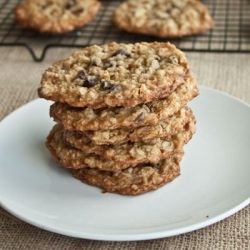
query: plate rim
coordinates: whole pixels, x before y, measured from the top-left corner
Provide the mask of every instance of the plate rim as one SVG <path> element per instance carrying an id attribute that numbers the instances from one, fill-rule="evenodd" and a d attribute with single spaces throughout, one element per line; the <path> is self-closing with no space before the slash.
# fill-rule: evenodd
<path id="1" fill-rule="evenodd" d="M 8 205 L 8 201 L 6 205 L 0 196 L 0 206 L 9 213 L 22 221 L 39 228 L 50 232 L 72 237 L 93 240 L 118 241 L 133 241 L 144 240 L 157 239 L 167 237 L 175 236 L 194 231 L 211 225 L 225 219 L 241 210 L 246 207 L 250 204 L 250 197 L 245 199 L 237 205 L 226 211 L 219 214 L 215 216 L 194 224 L 178 228 L 162 231 L 151 232 L 130 234 L 122 233 L 118 234 L 102 233 L 92 233 L 74 231 L 69 229 L 62 229 L 52 225 L 44 224 L 42 222 L 30 219 L 29 217 L 22 214 L 15 210 L 16 209 Z M 249 108 L 250 108 L 250 104 L 241 99 L 221 90 L 216 89 L 207 86 L 199 85 L 199 89 L 203 90 L 207 90 L 215 93 L 220 94 L 235 101 L 239 102 Z M 0 129 L 2 124 L 2 123 L 10 117 L 14 115 L 22 109 L 40 100 L 42 100 L 39 97 L 22 105 L 13 111 L 3 118 L 0 122 Z"/>
<path id="2" fill-rule="evenodd" d="M 206 220 L 189 226 L 183 227 L 177 229 L 173 229 L 165 231 L 152 232 L 133 234 L 107 234 L 79 232 L 71 231 L 67 229 L 59 229 L 50 225 L 45 225 L 39 222 L 32 220 L 27 217 L 17 213 L 12 209 L 6 206 L 1 203 L 1 207 L 3 208 L 12 215 L 24 222 L 36 227 L 44 230 L 50 232 L 65 236 L 69 236 L 71 237 L 90 240 L 107 241 L 137 241 L 158 239 L 163 238 L 180 235 L 198 230 L 214 224 L 219 222 L 233 215 L 250 204 L 250 198 L 247 199 L 240 203 L 240 204 L 225 212 L 216 216 Z"/>

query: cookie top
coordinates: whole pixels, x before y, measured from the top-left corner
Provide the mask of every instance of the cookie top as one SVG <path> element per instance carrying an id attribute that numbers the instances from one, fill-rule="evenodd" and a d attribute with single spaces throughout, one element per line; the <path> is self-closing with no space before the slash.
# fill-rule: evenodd
<path id="1" fill-rule="evenodd" d="M 177 151 L 182 151 L 183 145 L 187 143 L 195 132 L 195 121 L 194 117 L 190 117 L 188 121 L 181 127 L 177 130 L 177 134 L 170 137 L 166 134 L 164 137 L 147 140 L 143 142 L 140 141 L 132 143 L 128 143 L 112 145 L 97 145 L 90 141 L 86 136 L 82 135 L 78 137 L 73 133 L 69 132 L 69 133 L 64 134 L 64 140 L 72 146 L 84 152 L 89 154 L 94 153 L 101 156 L 105 159 L 114 161 L 122 164 L 127 163 L 133 165 L 137 164 L 141 162 L 157 162 L 162 159 L 167 157 L 170 154 Z"/>
<path id="2" fill-rule="evenodd" d="M 17 23 L 21 26 L 25 28 L 30 28 L 40 31 L 38 32 L 55 33 L 62 33 L 71 31 L 78 27 L 82 26 L 91 20 L 95 17 L 100 7 L 100 2 L 96 0 L 34 0 L 24 0 L 19 4 L 18 4 L 15 11 L 16 19 Z"/>
<path id="3" fill-rule="evenodd" d="M 67 130 L 75 130 L 79 131 L 94 130 L 110 130 L 120 128 L 127 128 L 131 129 L 143 126 L 154 125 L 158 124 L 160 120 L 165 120 L 178 111 L 189 101 L 198 95 L 198 91 L 195 79 L 189 78 L 186 82 L 180 86 L 166 98 L 161 100 L 157 100 L 150 103 L 138 105 L 134 107 L 120 107 L 104 109 L 78 108 L 69 107 L 69 105 L 57 102 L 52 105 L 50 109 L 50 115 L 57 121 L 61 122 Z"/>
<path id="4" fill-rule="evenodd" d="M 68 104 L 75 107 L 89 107 L 94 109 L 106 107 L 127 106 L 131 107 L 141 103 L 145 103 L 168 96 L 177 87 L 185 82 L 189 76 L 189 67 L 185 55 L 173 45 L 169 43 L 161 43 L 157 42 L 151 43 L 120 44 L 114 42 L 100 46 L 96 45 L 88 47 L 76 52 L 67 58 L 54 64 L 47 69 L 43 75 L 41 82 L 41 86 L 38 91 L 40 97 Z"/>
<path id="5" fill-rule="evenodd" d="M 147 126 L 131 129 L 125 129 L 103 130 L 87 131 L 83 132 L 75 131 L 65 131 L 68 133 L 74 138 L 80 139 L 82 135 L 86 137 L 95 144 L 98 145 L 116 144 L 120 144 L 128 142 L 134 142 L 138 141 L 145 142 L 152 139 L 157 138 L 169 138 L 173 135 L 177 133 L 188 121 L 191 117 L 194 119 L 191 109 L 186 106 L 172 116 L 166 121 L 160 121 L 157 125 L 151 126 Z"/>
<path id="6" fill-rule="evenodd" d="M 63 134 L 63 128 L 59 123 L 51 131 L 46 144 L 52 155 L 61 165 L 67 168 L 79 169 L 80 168 L 94 168 L 114 172 L 118 172 L 123 169 L 137 165 L 140 163 L 156 163 L 165 158 L 175 153 L 182 152 L 184 144 L 190 140 L 194 132 L 194 126 L 190 127 L 176 135 L 171 141 L 156 139 L 147 144 L 139 143 L 123 145 L 118 149 L 116 146 L 115 148 L 109 147 L 106 151 L 99 146 L 98 150 L 102 150 L 103 154 L 102 156 L 95 154 L 89 154 L 82 150 L 76 149 L 64 141 Z M 92 149 L 96 149 L 96 153 L 100 153 L 97 149 L 92 146 Z M 111 158 L 113 160 L 109 160 L 104 157 Z"/>
<path id="7" fill-rule="evenodd" d="M 147 35 L 151 35 L 161 37 L 171 38 L 184 36 L 199 33 L 210 29 L 213 25 L 213 21 L 206 8 L 200 1 L 194 0 L 128 0 L 123 3 L 115 10 L 113 18 L 114 23 L 120 28 L 129 32 L 133 32 Z"/>
<path id="8" fill-rule="evenodd" d="M 180 174 L 180 170 L 179 163 L 181 159 L 182 155 L 177 153 L 176 155 L 168 158 L 156 164 L 142 164 L 135 167 L 126 169 L 117 173 L 112 173 L 104 171 L 93 169 L 88 169 L 71 170 L 74 177 L 86 183 L 99 187 L 104 191 L 126 195 L 137 195 L 154 190 L 171 181 L 175 178 Z"/>

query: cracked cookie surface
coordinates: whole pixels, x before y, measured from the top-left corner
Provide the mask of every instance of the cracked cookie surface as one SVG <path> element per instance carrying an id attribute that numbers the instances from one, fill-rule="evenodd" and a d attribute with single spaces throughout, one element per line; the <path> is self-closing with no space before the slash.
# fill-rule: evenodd
<path id="1" fill-rule="evenodd" d="M 64 167 L 76 169 L 89 167 L 108 171 L 117 172 L 123 169 L 143 163 L 156 163 L 163 159 L 168 157 L 173 154 L 178 152 L 182 152 L 184 144 L 190 140 L 195 130 L 194 125 L 190 125 L 189 127 L 185 127 L 185 130 L 179 133 L 170 140 L 165 140 L 157 139 L 153 140 L 147 144 L 139 143 L 135 143 L 131 145 L 121 145 L 120 148 L 111 148 L 105 153 L 104 147 L 102 150 L 104 154 L 102 156 L 95 154 L 91 154 L 75 148 L 64 141 L 63 134 L 64 132 L 61 124 L 57 124 L 50 133 L 47 140 L 47 146 L 53 157 Z M 111 158 L 113 160 L 109 160 L 104 157 Z M 99 153 L 95 147 L 96 153 Z M 115 151 L 116 156 L 113 155 Z"/>
<path id="2" fill-rule="evenodd" d="M 104 109 L 78 108 L 69 107 L 69 105 L 57 102 L 52 105 L 50 109 L 50 114 L 56 121 L 60 121 L 64 125 L 65 129 L 70 130 L 82 131 L 91 130 L 110 130 L 120 128 L 127 128 L 131 129 L 143 126 L 154 125 L 158 124 L 162 120 L 167 120 L 172 115 L 180 110 L 181 108 L 198 95 L 198 91 L 195 79 L 189 78 L 186 83 L 185 83 L 180 86 L 165 99 L 157 100 L 150 103 L 138 105 L 134 107 L 119 107 Z"/>
<path id="3" fill-rule="evenodd" d="M 166 97 L 170 94 L 179 86 L 186 82 L 190 76 L 189 67 L 185 55 L 173 45 L 169 43 L 162 43 L 158 42 L 150 43 L 120 44 L 115 42 L 99 46 L 95 45 L 85 48 L 76 52 L 67 58 L 52 65 L 44 73 L 41 82 L 41 86 L 38 91 L 40 97 L 51 100 L 69 104 L 69 106 L 78 107 L 88 107 L 94 109 L 108 107 L 126 106 L 131 107 L 143 103 L 147 103 L 157 99 Z"/>
<path id="4" fill-rule="evenodd" d="M 176 155 L 163 160 L 156 164 L 142 164 L 135 167 L 126 169 L 117 173 L 115 173 L 93 169 L 86 169 L 72 170 L 73 176 L 83 182 L 100 188 L 104 191 L 126 195 L 137 195 L 157 189 L 160 187 L 176 178 L 180 173 L 180 166 L 179 166 L 182 154 L 176 154 Z"/>
<path id="5" fill-rule="evenodd" d="M 96 0 L 34 0 L 25 0 L 18 4 L 15 11 L 16 19 L 17 23 L 24 28 L 29 28 L 37 30 L 40 32 L 49 33 L 63 33 L 71 31 L 77 28 L 82 26 L 92 20 L 96 15 L 100 7 L 100 2 Z"/>
<path id="6" fill-rule="evenodd" d="M 113 21 L 118 27 L 129 32 L 133 32 L 141 34 L 163 37 L 179 37 L 203 32 L 213 27 L 213 19 L 209 14 L 207 8 L 200 1 L 194 0 L 128 0 L 120 5 L 114 12 Z"/>

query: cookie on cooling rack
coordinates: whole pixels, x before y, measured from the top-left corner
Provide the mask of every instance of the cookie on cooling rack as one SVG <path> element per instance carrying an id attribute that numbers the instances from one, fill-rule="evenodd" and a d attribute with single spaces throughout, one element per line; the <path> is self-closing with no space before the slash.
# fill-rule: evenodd
<path id="1" fill-rule="evenodd" d="M 142 34 L 170 38 L 186 36 L 206 31 L 213 27 L 213 21 L 206 8 L 200 1 L 194 0 L 128 0 L 120 5 L 114 12 L 113 20 L 116 25 L 120 28 L 127 31 Z"/>
<path id="2" fill-rule="evenodd" d="M 126 195 L 137 195 L 157 189 L 160 187 L 176 178 L 180 173 L 180 168 L 179 164 L 182 156 L 182 154 L 180 153 L 173 156 L 163 160 L 156 164 L 142 164 L 135 167 L 126 169 L 117 173 L 102 171 L 95 169 L 86 169 L 72 170 L 73 176 L 83 182 L 100 188 L 104 191 Z"/>
<path id="3" fill-rule="evenodd" d="M 100 46 L 95 45 L 85 48 L 76 52 L 67 58 L 54 64 L 46 70 L 42 77 L 41 84 L 39 91 L 39 96 L 44 98 L 69 104 L 70 106 L 81 107 L 90 107 L 94 109 L 106 107 L 125 106 L 134 106 L 141 103 L 146 103 L 167 96 L 187 80 L 190 75 L 188 63 L 184 54 L 173 45 L 169 43 L 161 43 L 157 42 L 151 43 L 120 44 L 114 42 Z"/>
<path id="4" fill-rule="evenodd" d="M 100 2 L 96 0 L 34 0 L 24 0 L 18 4 L 15 10 L 16 21 L 21 27 L 34 29 L 40 32 L 49 33 L 63 33 L 71 31 L 77 28 L 82 26 L 92 20 L 96 15 L 100 7 Z"/>

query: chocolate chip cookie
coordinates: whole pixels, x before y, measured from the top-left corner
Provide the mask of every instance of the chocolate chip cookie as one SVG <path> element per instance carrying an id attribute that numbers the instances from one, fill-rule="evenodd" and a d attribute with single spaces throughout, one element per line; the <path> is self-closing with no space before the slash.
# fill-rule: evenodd
<path id="1" fill-rule="evenodd" d="M 179 163 L 181 159 L 182 155 L 180 153 L 163 160 L 158 163 L 154 164 L 141 164 L 133 168 L 129 168 L 119 172 L 115 173 L 93 169 L 85 168 L 87 169 L 72 170 L 73 176 L 78 179 L 88 184 L 99 187 L 105 192 L 109 192 L 121 194 L 126 195 L 137 195 L 154 190 L 160 187 L 176 178 L 180 173 L 180 168 Z"/>
<path id="2" fill-rule="evenodd" d="M 166 97 L 170 94 L 179 86 L 186 82 L 190 76 L 189 67 L 185 55 L 173 45 L 169 43 L 161 43 L 157 42 L 151 43 L 120 44 L 114 42 L 100 46 L 96 45 L 88 47 L 76 52 L 67 58 L 54 64 L 47 69 L 43 75 L 38 93 L 40 97 L 51 100 L 67 104 L 74 107 L 88 107 L 92 109 L 121 106 L 131 107 L 143 103 L 147 103 L 157 99 Z"/>
<path id="3" fill-rule="evenodd" d="M 50 107 L 50 114 L 56 121 L 60 121 L 64 125 L 65 129 L 70 130 L 84 131 L 89 130 L 110 130 L 120 128 L 130 128 L 130 129 L 148 125 L 152 126 L 157 124 L 160 120 L 167 120 L 172 115 L 178 111 L 191 100 L 198 95 L 198 91 L 196 83 L 194 79 L 190 78 L 186 82 L 180 86 L 165 99 L 157 100 L 150 103 L 138 105 L 134 107 L 120 107 L 104 109 L 99 109 L 83 108 L 85 109 L 71 107 L 69 105 L 57 102 Z"/>
<path id="4" fill-rule="evenodd" d="M 195 126 L 196 120 L 191 109 L 185 105 L 199 94 L 196 82 L 190 72 L 189 66 L 184 54 L 169 43 L 151 43 L 119 44 L 114 42 L 103 45 L 92 45 L 77 52 L 65 59 L 54 64 L 46 70 L 42 77 L 41 85 L 38 91 L 40 97 L 56 102 L 50 106 L 50 115 L 57 123 L 47 137 L 46 145 L 52 156 L 62 167 L 69 168 L 77 179 L 89 184 L 102 188 L 104 191 L 128 195 L 135 195 L 154 190 L 177 177 L 180 173 L 180 161 L 183 155 L 183 149 L 195 132 Z"/>
<path id="5" fill-rule="evenodd" d="M 128 0 L 123 3 L 115 10 L 113 18 L 114 23 L 120 28 L 129 32 L 133 32 L 146 35 L 169 38 L 180 37 L 194 34 L 206 31 L 213 27 L 213 19 L 209 14 L 207 9 L 200 1 L 194 0 Z"/>
<path id="6" fill-rule="evenodd" d="M 51 33 L 63 33 L 71 31 L 75 29 L 84 25 L 93 19 L 96 15 L 100 7 L 100 2 L 96 0 L 24 0 L 17 5 L 15 12 L 16 20 L 18 24 L 24 28 L 29 28 L 37 30 L 40 32 Z"/>

